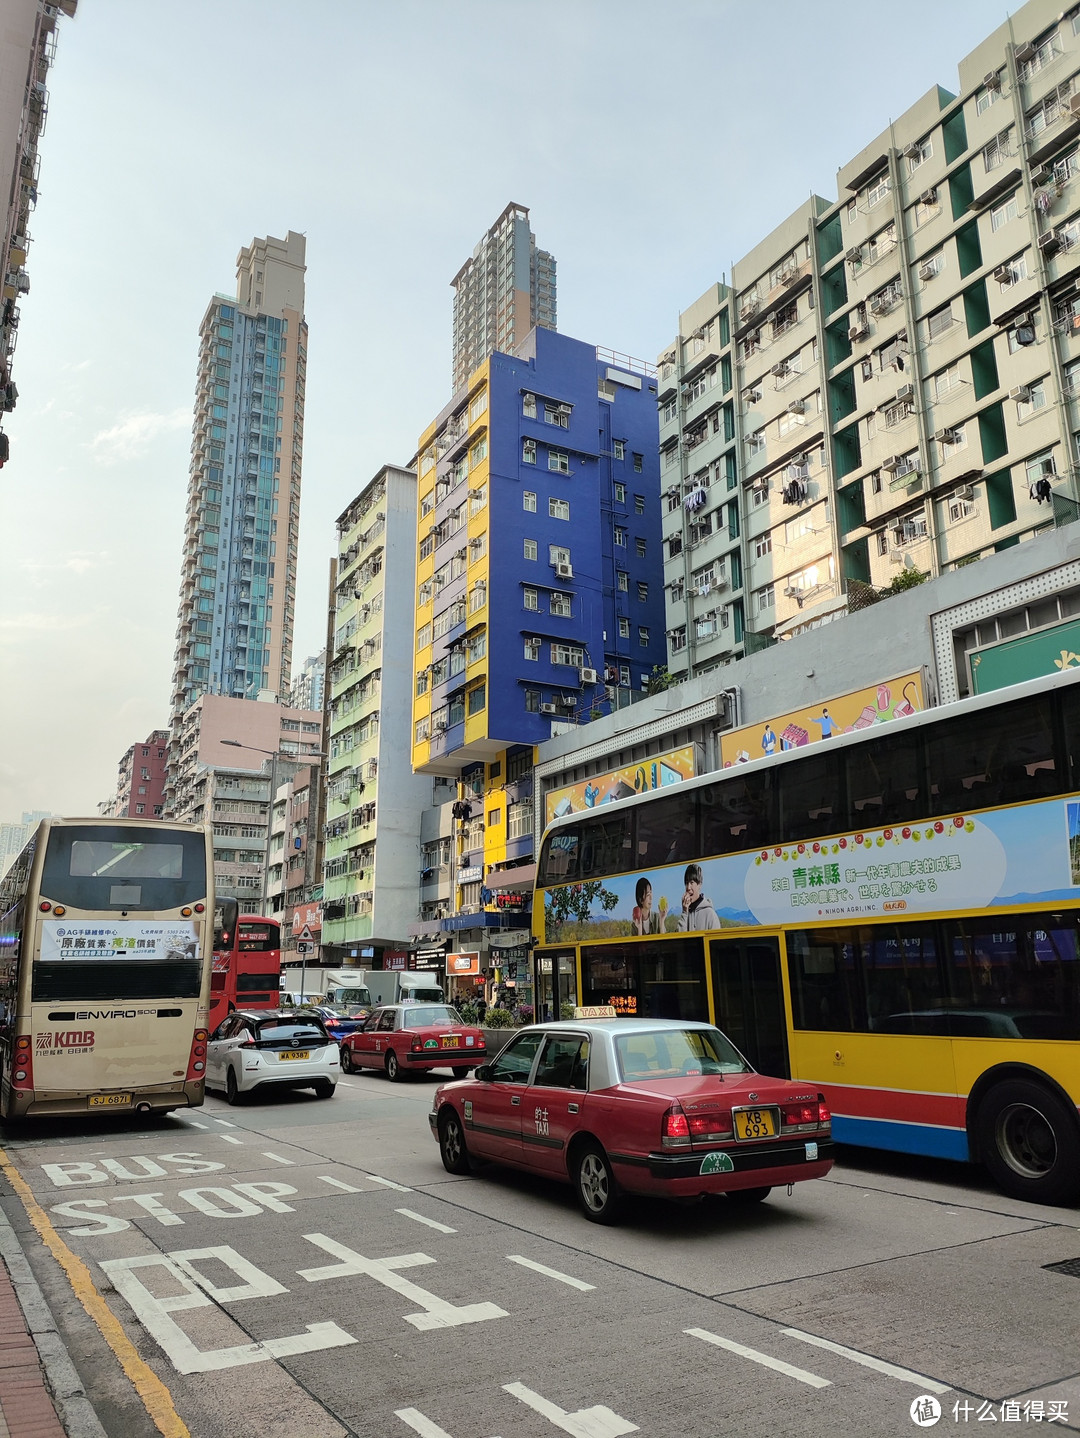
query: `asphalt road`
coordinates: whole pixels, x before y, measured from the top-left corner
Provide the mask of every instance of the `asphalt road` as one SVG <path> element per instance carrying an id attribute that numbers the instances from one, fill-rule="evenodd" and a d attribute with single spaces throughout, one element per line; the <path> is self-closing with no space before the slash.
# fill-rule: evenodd
<path id="1" fill-rule="evenodd" d="M 380 1075 L 345 1078 L 329 1102 L 302 1092 L 231 1109 L 215 1096 L 201 1109 L 145 1128 L 124 1120 L 66 1121 L 7 1133 L 3 1147 L 65 1246 L 87 1265 L 62 1267 L 37 1238 L 17 1182 L 0 1187 L 0 1203 L 17 1230 L 106 1432 L 132 1438 L 258 1434 L 265 1438 L 520 1438 L 723 1435 L 820 1438 L 917 1432 L 910 1405 L 929 1398 L 941 1405 L 940 1433 L 996 1423 L 1080 1429 L 1080 1277 L 1046 1267 L 1080 1257 L 1080 1209 L 1044 1209 L 1001 1197 L 977 1170 L 847 1151 L 829 1179 L 778 1191 L 757 1209 L 633 1202 L 619 1228 L 603 1229 L 580 1217 L 568 1188 L 491 1168 L 474 1178 L 445 1174 L 426 1119 L 437 1075 L 392 1086 Z M 120 1323 L 120 1340 L 86 1313 L 100 1294 Z"/>

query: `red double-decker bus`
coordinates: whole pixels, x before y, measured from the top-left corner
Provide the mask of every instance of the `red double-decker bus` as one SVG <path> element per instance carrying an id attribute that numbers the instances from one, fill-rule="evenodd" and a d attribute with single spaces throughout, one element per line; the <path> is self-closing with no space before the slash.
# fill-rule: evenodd
<path id="1" fill-rule="evenodd" d="M 215 935 L 209 1025 L 211 1033 L 226 1015 L 236 1009 L 272 1009 L 279 1005 L 281 961 L 280 956 L 280 925 L 278 919 L 239 914 L 237 901 L 220 900 Z"/>

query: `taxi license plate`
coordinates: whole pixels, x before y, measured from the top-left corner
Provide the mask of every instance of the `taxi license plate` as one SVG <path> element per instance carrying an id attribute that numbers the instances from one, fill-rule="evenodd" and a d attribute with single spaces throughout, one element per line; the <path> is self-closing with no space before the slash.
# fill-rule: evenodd
<path id="1" fill-rule="evenodd" d="M 310 1057 L 310 1051 L 306 1050 L 279 1051 L 279 1060 L 283 1061 L 306 1060 Z"/>
<path id="2" fill-rule="evenodd" d="M 88 1099 L 88 1106 L 129 1106 L 132 1101 L 132 1095 L 128 1093 L 118 1094 L 90 1095 Z"/>
<path id="3" fill-rule="evenodd" d="M 733 1115 L 735 1127 L 735 1135 L 738 1140 L 748 1140 L 774 1137 L 777 1132 L 777 1110 L 767 1109 L 752 1109 L 736 1110 Z"/>
<path id="4" fill-rule="evenodd" d="M 458 1036 L 443 1036 L 441 1042 L 443 1048 L 455 1048 L 459 1046 L 459 1040 Z"/>

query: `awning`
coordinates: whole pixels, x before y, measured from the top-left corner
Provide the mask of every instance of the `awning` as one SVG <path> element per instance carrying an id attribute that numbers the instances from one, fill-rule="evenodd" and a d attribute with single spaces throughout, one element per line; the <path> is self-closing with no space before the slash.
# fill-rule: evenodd
<path id="1" fill-rule="evenodd" d="M 514 868 L 490 872 L 483 886 L 493 891 L 526 889 L 532 888 L 535 882 L 537 869 L 535 863 L 523 865 Z"/>

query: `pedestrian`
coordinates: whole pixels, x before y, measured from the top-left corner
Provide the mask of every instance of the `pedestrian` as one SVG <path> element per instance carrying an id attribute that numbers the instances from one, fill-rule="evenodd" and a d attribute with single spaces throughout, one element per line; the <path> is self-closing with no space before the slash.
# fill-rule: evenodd
<path id="1" fill-rule="evenodd" d="M 483 989 L 481 989 L 475 1002 L 476 1012 L 477 1010 L 478 1023 L 482 1026 L 486 1017 L 487 1005 Z"/>

